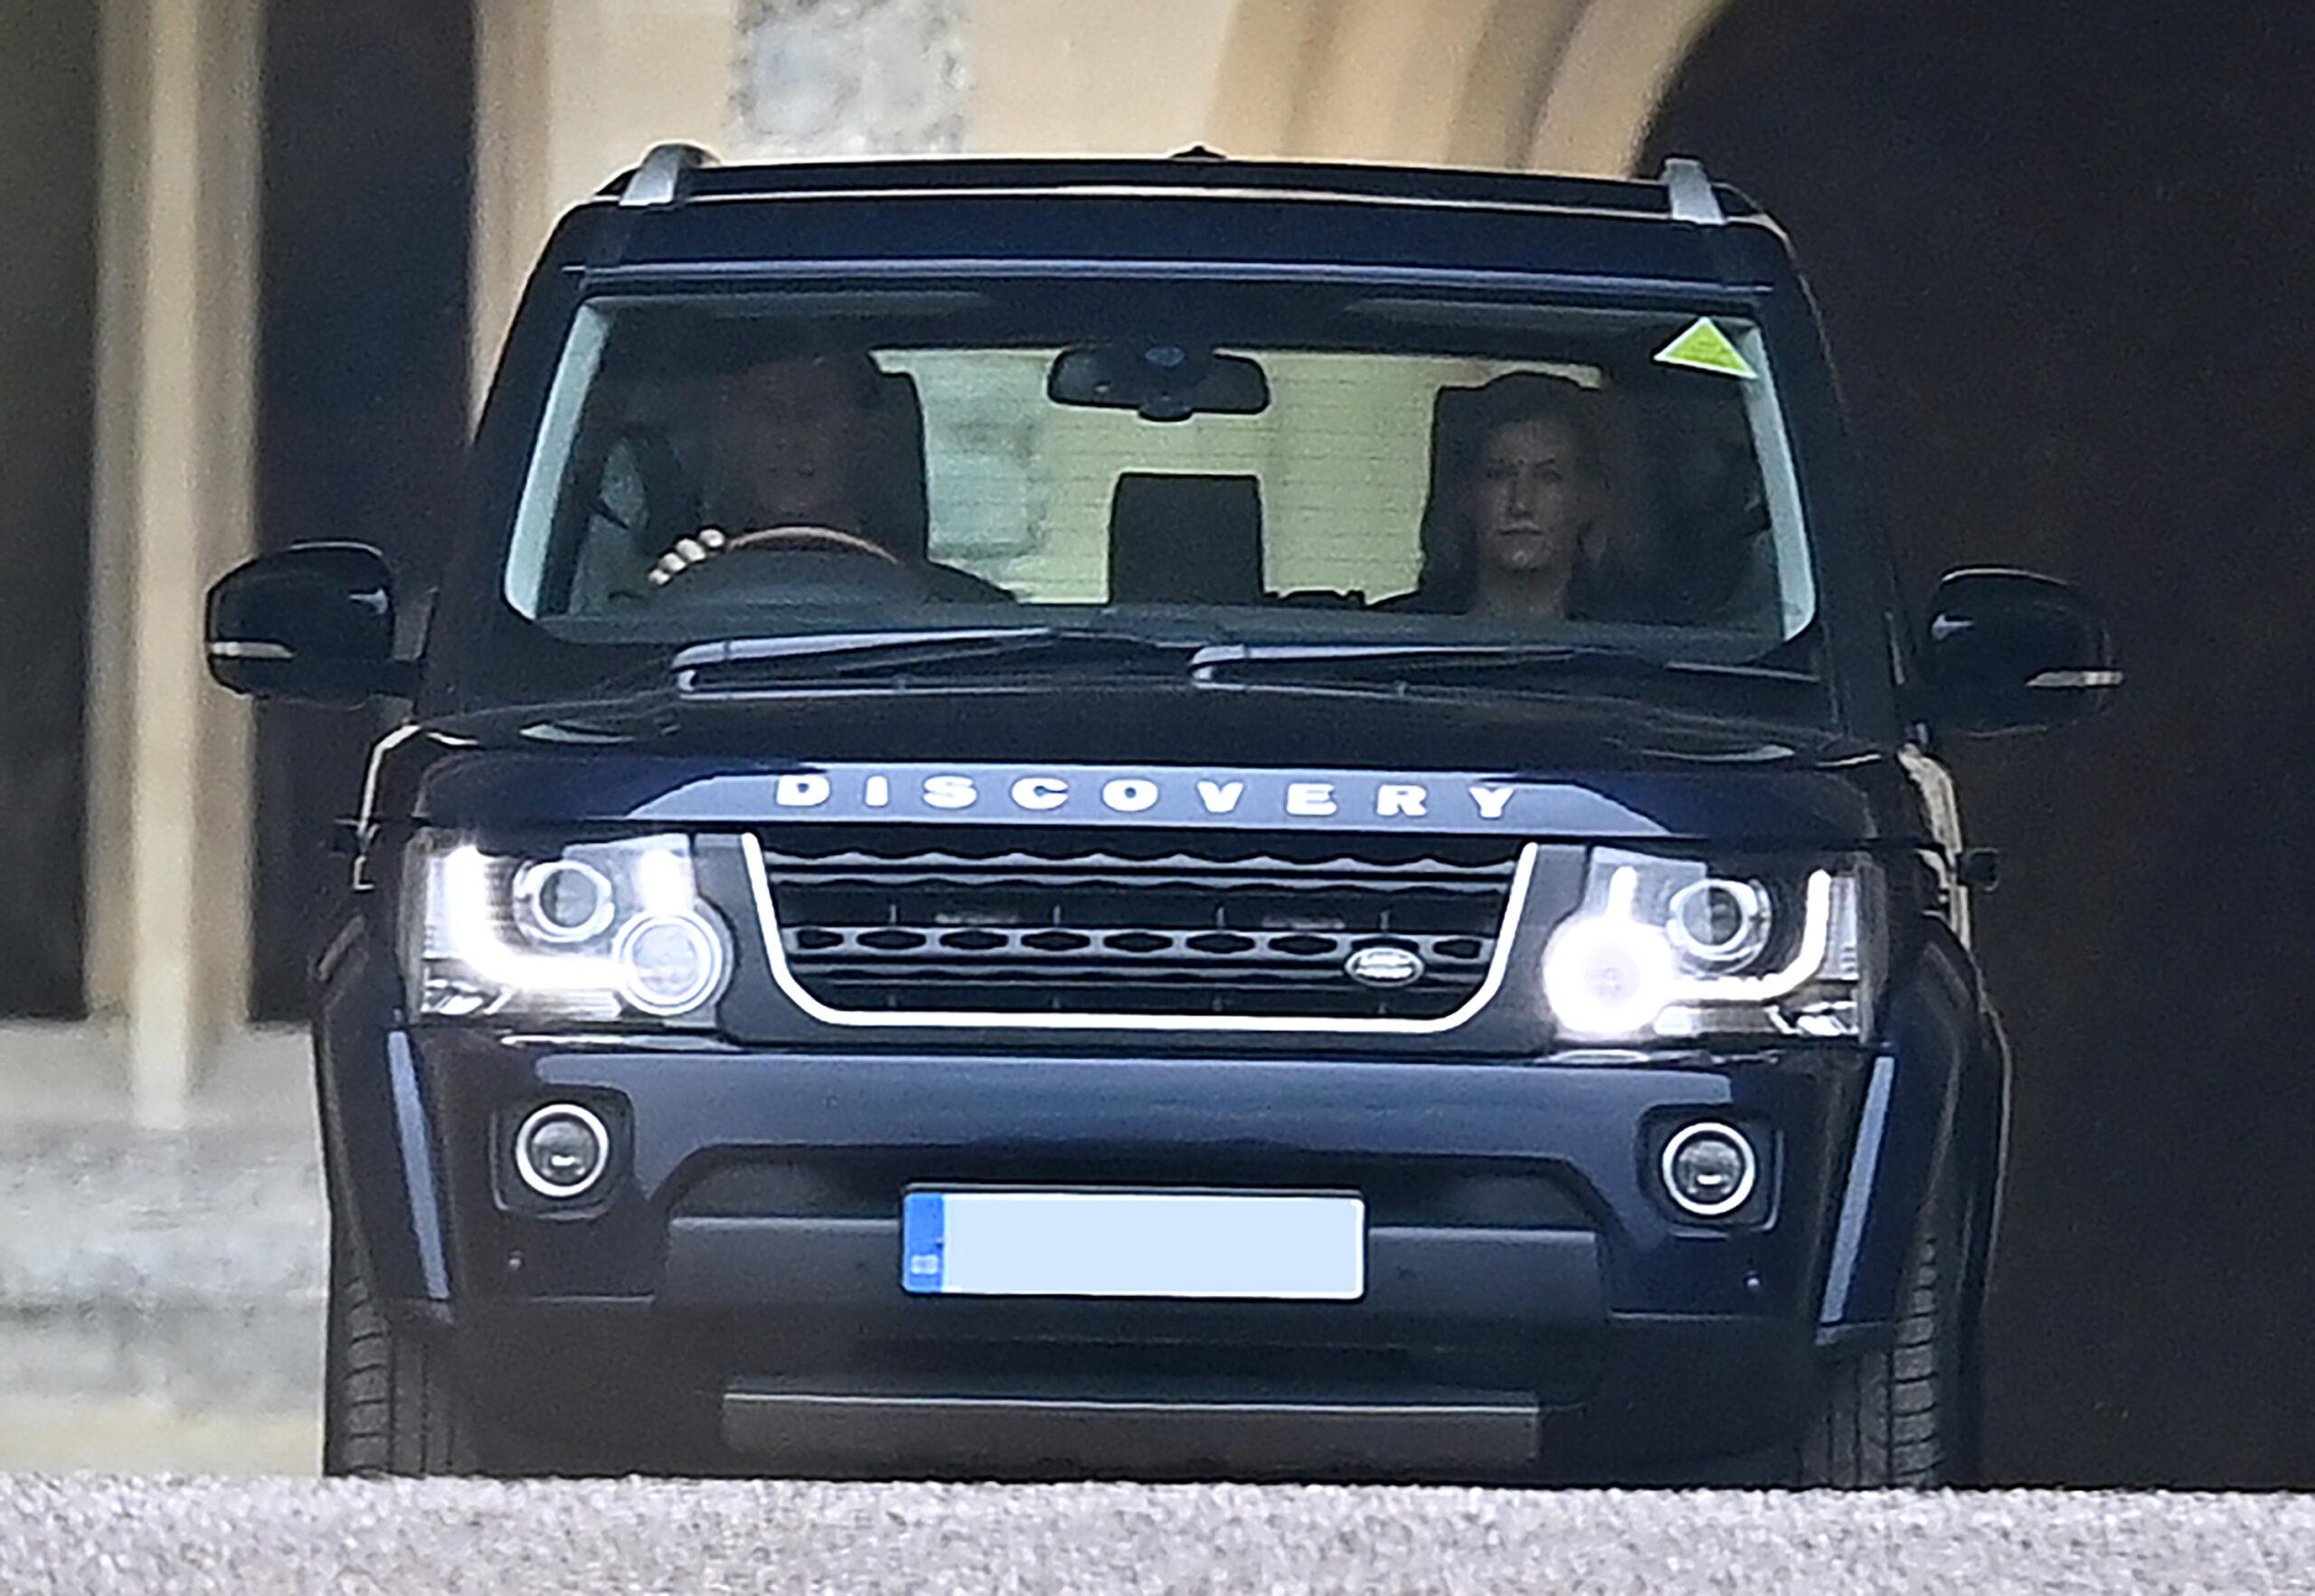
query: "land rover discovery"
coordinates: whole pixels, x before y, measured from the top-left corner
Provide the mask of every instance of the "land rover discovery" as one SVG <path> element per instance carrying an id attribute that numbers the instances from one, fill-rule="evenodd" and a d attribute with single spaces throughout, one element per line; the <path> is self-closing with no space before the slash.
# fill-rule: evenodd
<path id="1" fill-rule="evenodd" d="M 973 160 L 726 167 L 670 146 L 562 219 L 520 306 L 473 446 L 471 513 L 419 606 L 369 547 L 321 542 L 253 560 L 212 590 L 208 661 L 226 686 L 266 697 L 389 709 L 354 821 L 345 913 L 317 940 L 312 1013 L 332 1231 L 325 1465 L 334 1472 L 620 1470 L 1927 1483 L 1968 1473 L 1979 1307 L 1995 1233 L 2009 1059 L 1969 942 L 1988 856 L 1964 849 L 1942 741 L 2086 715 L 2120 681 L 2102 622 L 2062 584 L 2006 569 L 1957 571 L 1909 625 L 1786 241 L 1743 197 L 1675 161 L 1658 183 L 1227 160 Z"/>

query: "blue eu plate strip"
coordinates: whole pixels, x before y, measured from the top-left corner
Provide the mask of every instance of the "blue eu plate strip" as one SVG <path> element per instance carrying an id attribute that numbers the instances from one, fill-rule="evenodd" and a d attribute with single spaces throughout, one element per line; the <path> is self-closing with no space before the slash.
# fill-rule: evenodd
<path id="1" fill-rule="evenodd" d="M 944 1290 L 944 1195 L 939 1193 L 912 1192 L 904 1195 L 902 1208 L 902 1282 L 905 1291 L 920 1294 L 939 1294 Z"/>
<path id="2" fill-rule="evenodd" d="M 1113 1190 L 974 1189 L 903 1193 L 901 1273 L 904 1292 L 916 1295 L 1036 1296 L 1348 1301 L 1365 1294 L 1365 1203 L 1355 1194 L 1160 1192 Z"/>

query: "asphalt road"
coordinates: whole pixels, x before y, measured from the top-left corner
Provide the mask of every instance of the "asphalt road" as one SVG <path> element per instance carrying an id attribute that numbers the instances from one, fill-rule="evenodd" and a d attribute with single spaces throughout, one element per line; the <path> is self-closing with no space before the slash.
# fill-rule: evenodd
<path id="1" fill-rule="evenodd" d="M 0 1588 L 12 1592 L 534 1591 L 2315 1591 L 2315 1497 L 2030 1493 L 1932 1495 L 1564 1492 L 1360 1487 L 872 1485 L 802 1482 L 364 1482 L 0 1476 Z"/>

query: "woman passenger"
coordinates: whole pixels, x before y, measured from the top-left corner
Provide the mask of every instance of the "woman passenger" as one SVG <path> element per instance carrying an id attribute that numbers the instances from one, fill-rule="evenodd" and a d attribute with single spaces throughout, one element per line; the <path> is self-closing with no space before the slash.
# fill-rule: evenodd
<path id="1" fill-rule="evenodd" d="M 1604 463 L 1603 431 L 1595 394 L 1573 382 L 1540 373 L 1524 372 L 1502 375 L 1472 392 L 1460 426 L 1441 429 L 1432 488 L 1422 527 L 1422 564 L 1415 590 L 1389 608 L 1517 620 L 1558 619 L 1584 613 L 1587 597 L 1611 555 L 1613 503 Z"/>

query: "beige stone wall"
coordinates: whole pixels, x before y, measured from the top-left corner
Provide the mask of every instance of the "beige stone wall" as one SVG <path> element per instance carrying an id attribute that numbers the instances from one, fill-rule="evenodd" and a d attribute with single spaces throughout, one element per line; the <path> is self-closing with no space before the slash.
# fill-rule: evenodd
<path id="1" fill-rule="evenodd" d="M 967 142 L 977 151 L 1160 154 L 1215 138 L 1213 116 L 1222 67 L 1243 0 L 1170 0 L 1158 5 L 1124 0 L 973 0 L 969 33 L 971 76 Z"/>
<path id="2" fill-rule="evenodd" d="M 654 142 L 680 138 L 718 148 L 730 147 L 732 74 L 737 45 L 738 0 L 477 0 L 475 314 L 480 375 L 504 333 L 525 275 L 556 216 L 629 165 Z"/>
<path id="3" fill-rule="evenodd" d="M 1629 169 L 1670 72 L 1724 0 L 478 0 L 477 355 L 484 367 L 501 336 L 524 275 L 555 215 L 662 139 L 689 139 L 734 158 L 906 150 L 1160 154 L 1201 142 L 1237 156 L 1286 156 L 1617 173 Z"/>

